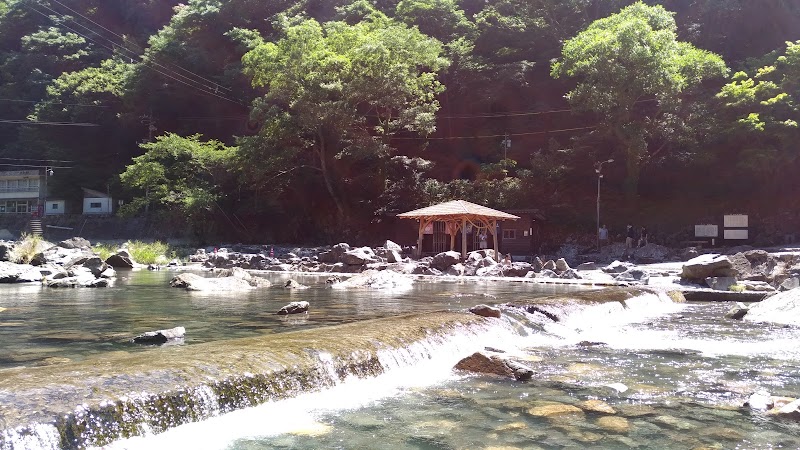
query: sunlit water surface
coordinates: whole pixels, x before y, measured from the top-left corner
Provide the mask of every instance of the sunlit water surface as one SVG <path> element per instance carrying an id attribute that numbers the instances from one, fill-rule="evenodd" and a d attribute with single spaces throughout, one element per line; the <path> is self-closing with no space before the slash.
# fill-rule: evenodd
<path id="1" fill-rule="evenodd" d="M 424 358 L 410 348 L 407 355 L 382 355 L 382 364 L 390 369 L 376 378 L 342 380 L 336 387 L 221 415 L 198 423 L 180 426 L 161 434 L 123 440 L 106 447 L 110 449 L 334 449 L 560 449 L 564 448 L 727 449 L 800 448 L 800 425 L 774 419 L 742 407 L 750 393 L 760 390 L 783 396 L 800 396 L 800 329 L 726 320 L 722 317 L 731 304 L 672 304 L 649 294 L 629 301 L 625 309 L 618 303 L 566 307 L 568 315 L 557 324 L 539 314 L 508 311 L 479 342 L 459 342 L 467 337 L 455 336 L 438 351 L 426 348 Z M 35 363 L 49 355 L 77 357 L 116 348 L 134 351 L 125 337 L 147 330 L 182 325 L 188 329 L 186 344 L 321 326 L 357 320 L 442 309 L 462 310 L 477 303 L 523 302 L 547 294 L 569 294 L 562 288 L 515 283 L 477 282 L 417 283 L 410 292 L 383 294 L 370 291 L 338 291 L 325 288 L 322 277 L 292 277 L 313 287 L 299 292 L 274 288 L 232 297 L 198 295 L 164 287 L 168 274 L 143 272 L 127 274 L 108 290 L 34 291 L 37 287 L 6 288 L 0 301 L 0 336 L 3 340 L 3 364 L 14 365 L 26 360 Z M 536 372 L 531 381 L 522 382 L 456 372 L 451 367 L 474 348 L 489 346 L 525 360 Z M 305 321 L 276 318 L 273 312 L 288 301 L 309 299 L 313 310 Z M 585 405 L 589 400 L 601 400 L 612 409 L 597 413 Z M 55 339 L 48 334 L 87 333 L 86 339 Z M 289 276 L 270 275 L 277 284 Z"/>

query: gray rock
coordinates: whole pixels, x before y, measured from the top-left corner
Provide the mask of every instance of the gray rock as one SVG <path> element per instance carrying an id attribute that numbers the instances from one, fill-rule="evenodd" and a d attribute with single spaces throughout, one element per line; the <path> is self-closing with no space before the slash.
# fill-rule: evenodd
<path id="1" fill-rule="evenodd" d="M 445 272 L 447 275 L 456 276 L 463 276 L 465 273 L 465 267 L 462 263 L 457 263 L 447 269 Z"/>
<path id="2" fill-rule="evenodd" d="M 413 269 L 412 273 L 420 275 L 442 275 L 443 272 L 435 268 L 430 267 L 426 265 L 419 265 Z"/>
<path id="3" fill-rule="evenodd" d="M 508 266 L 503 267 L 503 276 L 510 277 L 524 277 L 527 273 L 532 272 L 533 268 L 530 263 L 522 262 L 515 262 Z"/>
<path id="4" fill-rule="evenodd" d="M 557 267 L 555 262 L 551 260 L 549 260 L 543 264 L 543 269 L 541 270 L 548 270 L 553 271 L 557 270 Z"/>
<path id="5" fill-rule="evenodd" d="M 295 280 L 290 279 L 285 282 L 283 287 L 287 289 L 305 289 L 309 287 L 304 285 L 303 285 Z"/>
<path id="6" fill-rule="evenodd" d="M 800 289 L 793 289 L 775 294 L 750 307 L 749 311 L 743 320 L 754 322 L 771 322 L 796 326 L 800 325 Z"/>
<path id="7" fill-rule="evenodd" d="M 125 256 L 119 253 L 110 256 L 104 261 L 110 266 L 116 268 L 134 268 L 134 263 L 129 256 Z"/>
<path id="8" fill-rule="evenodd" d="M 558 272 L 564 272 L 571 269 L 564 258 L 559 258 L 555 263 L 557 273 Z"/>
<path id="9" fill-rule="evenodd" d="M 539 272 L 543 270 L 544 266 L 544 264 L 541 259 L 537 256 L 538 257 L 535 257 L 532 263 L 535 272 Z"/>
<path id="10" fill-rule="evenodd" d="M 398 253 L 402 253 L 402 247 L 398 244 L 390 240 L 386 240 L 383 246 L 387 251 L 394 251 Z"/>
<path id="11" fill-rule="evenodd" d="M 72 238 L 62 241 L 57 244 L 60 247 L 68 249 L 87 249 L 91 247 L 90 241 L 80 237 L 72 237 Z"/>
<path id="12" fill-rule="evenodd" d="M 684 264 L 682 269 L 681 278 L 692 280 L 704 280 L 709 277 L 730 276 L 735 276 L 739 273 L 732 267 L 732 262 L 727 256 L 713 255 L 703 255 L 688 261 Z"/>
<path id="13" fill-rule="evenodd" d="M 446 251 L 438 254 L 434 257 L 430 265 L 432 267 L 441 271 L 444 271 L 455 264 L 461 262 L 461 254 L 457 252 L 453 251 Z"/>
<path id="14" fill-rule="evenodd" d="M 559 278 L 559 275 L 553 271 L 548 269 L 543 269 L 542 271 L 538 273 L 537 278 Z"/>
<path id="15" fill-rule="evenodd" d="M 176 328 L 147 332 L 133 338 L 132 342 L 137 344 L 148 345 L 159 345 L 164 344 L 170 341 L 179 341 L 183 339 L 186 331 L 184 327 L 174 327 Z"/>
<path id="16" fill-rule="evenodd" d="M 503 268 L 500 264 L 496 264 L 488 267 L 481 267 L 476 270 L 476 275 L 479 276 L 498 277 L 502 277 L 504 272 L 503 273 Z"/>
<path id="17" fill-rule="evenodd" d="M 625 262 L 623 262 L 616 260 L 615 261 L 601 269 L 604 273 L 613 274 L 620 274 L 629 270 L 635 267 L 635 265 Z"/>
<path id="18" fill-rule="evenodd" d="M 511 377 L 522 381 L 530 379 L 534 373 L 532 369 L 519 363 L 498 355 L 487 355 L 481 352 L 477 352 L 463 359 L 456 364 L 455 369 L 476 373 L 491 374 L 507 377 Z"/>
<path id="19" fill-rule="evenodd" d="M 472 313 L 480 316 L 487 317 L 497 318 L 501 317 L 501 310 L 498 308 L 492 307 L 484 304 L 480 304 L 472 307 L 468 310 Z"/>
<path id="20" fill-rule="evenodd" d="M 595 262 L 586 262 L 577 266 L 576 269 L 578 271 L 586 271 L 597 270 L 598 268 Z"/>
<path id="21" fill-rule="evenodd" d="M 574 269 L 569 268 L 565 271 L 559 275 L 559 278 L 566 279 L 582 279 L 583 277 Z"/>
<path id="22" fill-rule="evenodd" d="M 737 302 L 735 306 L 729 309 L 727 313 L 725 314 L 725 318 L 735 320 L 742 320 L 748 312 L 749 308 L 741 302 Z"/>
<path id="23" fill-rule="evenodd" d="M 397 250 L 392 249 L 388 249 L 386 253 L 386 258 L 388 263 L 398 263 L 402 262 L 402 258 L 400 254 Z"/>
<path id="24" fill-rule="evenodd" d="M 234 291 L 248 290 L 254 288 L 248 282 L 240 278 L 231 276 L 218 278 L 207 278 L 191 273 L 182 273 L 173 278 L 170 282 L 171 287 L 181 288 L 192 291 L 199 291 L 215 293 L 224 293 Z"/>
<path id="25" fill-rule="evenodd" d="M 342 254 L 340 259 L 344 264 L 351 265 L 359 266 L 364 265 L 370 262 L 375 262 L 374 256 L 364 250 L 363 248 L 358 248 L 346 252 Z"/>
<path id="26" fill-rule="evenodd" d="M 276 314 L 281 315 L 298 314 L 302 313 L 306 313 L 309 309 L 310 304 L 306 301 L 295 301 L 297 302 L 292 302 L 282 307 Z"/>
<path id="27" fill-rule="evenodd" d="M 617 281 L 632 283 L 647 284 L 649 283 L 650 273 L 646 270 L 637 267 L 633 267 L 620 274 L 616 275 L 614 279 Z"/>
<path id="28" fill-rule="evenodd" d="M 796 289 L 800 287 L 800 277 L 796 276 L 787 279 L 782 282 L 779 287 L 779 290 L 784 291 L 790 290 L 792 289 Z"/>

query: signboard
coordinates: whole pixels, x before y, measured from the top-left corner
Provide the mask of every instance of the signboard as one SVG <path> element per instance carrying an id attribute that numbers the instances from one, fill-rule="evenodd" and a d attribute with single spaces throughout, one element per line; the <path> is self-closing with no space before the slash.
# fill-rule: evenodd
<path id="1" fill-rule="evenodd" d="M 695 237 L 712 238 L 718 237 L 718 225 L 710 224 L 702 224 L 700 225 L 695 225 Z"/>
<path id="2" fill-rule="evenodd" d="M 747 229 L 726 229 L 724 232 L 724 239 L 729 240 L 745 240 L 749 239 L 749 234 Z"/>
<path id="3" fill-rule="evenodd" d="M 724 228 L 748 228 L 748 215 L 738 214 L 732 215 L 724 215 Z"/>

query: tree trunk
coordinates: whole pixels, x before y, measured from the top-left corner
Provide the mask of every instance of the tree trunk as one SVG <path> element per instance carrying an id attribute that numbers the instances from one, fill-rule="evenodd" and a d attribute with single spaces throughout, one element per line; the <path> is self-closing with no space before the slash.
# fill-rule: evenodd
<path id="1" fill-rule="evenodd" d="M 327 162 L 327 151 L 324 133 L 321 130 L 318 134 L 318 145 L 317 145 L 320 162 L 320 169 L 322 173 L 324 182 L 327 189 L 337 209 L 337 213 L 340 225 L 344 224 L 346 216 L 344 206 L 342 201 L 337 194 L 334 188 Z"/>

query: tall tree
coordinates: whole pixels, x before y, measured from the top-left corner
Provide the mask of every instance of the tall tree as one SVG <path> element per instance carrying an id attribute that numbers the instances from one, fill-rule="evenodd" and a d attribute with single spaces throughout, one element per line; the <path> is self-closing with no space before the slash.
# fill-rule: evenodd
<path id="1" fill-rule="evenodd" d="M 745 72 L 736 72 L 732 81 L 724 86 L 718 95 L 726 107 L 725 111 L 733 124 L 731 135 L 741 149 L 736 159 L 740 167 L 776 179 L 775 175 L 795 168 L 800 159 L 800 153 L 797 149 L 797 144 L 800 134 L 798 123 L 800 119 L 800 41 L 786 43 L 787 47 L 783 54 L 773 53 L 766 65 L 757 69 L 751 77 Z"/>
<path id="2" fill-rule="evenodd" d="M 679 125 L 685 113 L 686 97 L 706 80 L 725 75 L 727 71 L 724 61 L 717 55 L 676 39 L 676 24 L 672 14 L 660 6 L 651 6 L 638 2 L 609 17 L 595 21 L 586 29 L 564 44 L 561 59 L 553 63 L 551 72 L 554 77 L 575 77 L 578 85 L 566 95 L 570 103 L 576 110 L 596 112 L 600 129 L 613 137 L 619 146 L 626 163 L 626 190 L 631 197 L 636 196 L 642 164 L 647 161 L 649 154 L 668 145 L 673 137 L 668 134 Z M 647 102 L 654 104 L 652 108 L 647 107 Z"/>
<path id="3" fill-rule="evenodd" d="M 242 34 L 254 46 L 243 58 L 243 66 L 255 87 L 266 88 L 266 94 L 253 104 L 264 124 L 258 137 L 250 140 L 263 142 L 257 147 L 242 145 L 253 150 L 252 160 L 265 160 L 277 147 L 286 152 L 282 160 L 290 166 L 276 166 L 266 174 L 268 178 L 291 167 L 307 166 L 318 172 L 335 207 L 341 225 L 346 225 L 349 208 L 345 185 L 347 177 L 367 174 L 375 169 L 375 159 L 385 159 L 391 152 L 389 137 L 402 130 L 417 133 L 433 132 L 438 104 L 435 96 L 443 89 L 435 74 L 448 64 L 441 56 L 442 46 L 438 41 L 375 12 L 366 20 L 353 25 L 342 22 L 319 23 L 313 19 L 284 21 L 284 36 L 276 43 L 264 42 L 251 33 Z"/>

